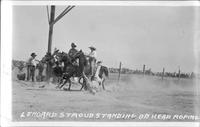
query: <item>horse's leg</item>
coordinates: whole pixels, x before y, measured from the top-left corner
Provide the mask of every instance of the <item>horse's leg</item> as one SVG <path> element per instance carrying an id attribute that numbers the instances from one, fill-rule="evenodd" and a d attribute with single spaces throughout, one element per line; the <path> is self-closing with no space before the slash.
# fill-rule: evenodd
<path id="1" fill-rule="evenodd" d="M 81 83 L 81 77 L 79 77 L 78 83 L 82 84 Z"/>
<path id="2" fill-rule="evenodd" d="M 84 78 L 83 80 L 83 84 L 84 90 L 87 90 L 86 82 Z"/>
<path id="3" fill-rule="evenodd" d="M 80 92 L 83 88 L 83 83 L 81 83 L 81 78 L 80 76 L 78 83 L 82 85 L 81 90 L 80 88 Z"/>
<path id="4" fill-rule="evenodd" d="M 79 82 L 82 86 L 80 90 L 81 91 L 85 86 L 85 82 L 83 80 L 83 83 Z"/>
<path id="5" fill-rule="evenodd" d="M 64 80 L 66 81 L 59 87 L 60 89 L 66 84 L 68 80 Z"/>
<path id="6" fill-rule="evenodd" d="M 103 78 L 101 83 L 102 85 L 103 90 L 105 90 L 105 86 L 104 85 L 105 79 Z"/>
<path id="7" fill-rule="evenodd" d="M 59 79 L 59 83 L 60 85 L 63 81 L 63 78 L 61 76 Z"/>
<path id="8" fill-rule="evenodd" d="M 79 84 L 81 84 L 82 85 L 80 91 L 84 88 L 86 91 L 86 83 L 83 77 L 81 75 L 79 78 L 79 82 L 78 80 Z M 81 79 L 83 79 L 83 82 L 81 82 Z"/>
<path id="9" fill-rule="evenodd" d="M 69 84 L 68 90 L 70 91 L 71 85 L 71 80 L 69 79 L 68 78 Z"/>
<path id="10" fill-rule="evenodd" d="M 79 90 L 81 91 L 83 89 L 84 85 L 85 84 L 81 83 L 81 78 L 83 77 L 79 77 L 78 83 L 82 85 L 81 89 Z"/>
<path id="11" fill-rule="evenodd" d="M 63 81 L 63 78 L 59 78 L 58 85 L 57 84 L 56 88 L 59 88 Z"/>
<path id="12" fill-rule="evenodd" d="M 84 84 L 81 84 L 82 86 L 80 90 L 81 92 L 84 87 Z"/>

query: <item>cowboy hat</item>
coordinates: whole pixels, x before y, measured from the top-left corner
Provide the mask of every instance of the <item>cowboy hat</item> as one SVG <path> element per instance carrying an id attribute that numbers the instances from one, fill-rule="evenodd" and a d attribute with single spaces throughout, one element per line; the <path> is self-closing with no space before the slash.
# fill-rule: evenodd
<path id="1" fill-rule="evenodd" d="M 71 43 L 71 47 L 76 47 L 75 43 Z"/>
<path id="2" fill-rule="evenodd" d="M 88 47 L 92 50 L 96 50 L 96 48 L 92 46 Z"/>
<path id="3" fill-rule="evenodd" d="M 102 62 L 103 61 L 98 61 L 97 64 L 101 64 Z"/>
<path id="4" fill-rule="evenodd" d="M 31 56 L 38 56 L 34 53 L 31 53 Z"/>
<path id="5" fill-rule="evenodd" d="M 59 50 L 60 49 L 54 48 L 54 52 L 58 52 Z"/>

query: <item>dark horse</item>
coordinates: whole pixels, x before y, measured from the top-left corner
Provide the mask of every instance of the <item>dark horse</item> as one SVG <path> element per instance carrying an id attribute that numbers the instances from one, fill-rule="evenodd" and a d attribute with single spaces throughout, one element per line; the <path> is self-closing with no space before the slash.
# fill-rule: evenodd
<path id="1" fill-rule="evenodd" d="M 79 64 L 78 68 L 79 66 L 79 71 L 82 73 L 80 74 L 84 73 L 87 77 L 91 77 L 91 80 L 94 81 L 98 81 L 99 85 L 103 85 L 102 86 L 105 91 L 105 89 L 104 82 L 105 84 L 105 79 L 108 78 L 109 74 L 108 68 L 104 66 L 101 66 L 101 67 L 98 73 L 98 77 L 100 78 L 100 81 L 95 79 L 98 79 L 92 75 L 91 74 L 89 62 L 87 58 L 82 51 L 81 49 L 77 54 L 76 52 L 75 59 L 78 59 L 79 60 Z M 106 77 L 103 76 L 105 75 Z M 81 76 L 80 78 L 82 78 Z"/>
<path id="2" fill-rule="evenodd" d="M 71 82 L 70 78 L 73 77 L 81 77 L 82 73 L 82 69 L 81 71 L 79 67 L 77 66 L 79 65 L 74 64 L 75 60 L 76 60 L 75 58 L 73 59 L 70 57 L 69 56 L 67 53 L 63 52 L 62 53 L 58 53 L 56 54 L 58 59 L 59 64 L 60 63 L 64 63 L 64 66 L 61 73 L 62 73 L 62 77 L 60 81 L 58 86 L 57 87 L 61 89 L 68 81 L 69 85 L 68 90 L 70 90 L 71 86 Z M 82 86 L 80 90 L 82 90 L 84 87 L 85 81 L 81 82 L 81 78 L 79 78 L 79 82 Z M 54 73 L 56 71 L 55 68 L 56 70 L 56 66 L 54 69 Z"/>

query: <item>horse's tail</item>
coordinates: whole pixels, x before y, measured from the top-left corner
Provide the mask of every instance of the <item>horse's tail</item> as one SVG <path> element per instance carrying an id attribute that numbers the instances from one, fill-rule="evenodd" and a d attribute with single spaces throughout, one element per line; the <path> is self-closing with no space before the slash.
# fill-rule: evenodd
<path id="1" fill-rule="evenodd" d="M 107 67 L 103 66 L 102 65 L 104 72 L 105 76 L 108 77 L 109 77 L 109 69 Z"/>

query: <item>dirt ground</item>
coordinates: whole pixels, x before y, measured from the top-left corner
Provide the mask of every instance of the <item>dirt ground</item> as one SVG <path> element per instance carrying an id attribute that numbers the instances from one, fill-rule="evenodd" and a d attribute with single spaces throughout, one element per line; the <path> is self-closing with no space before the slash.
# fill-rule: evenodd
<path id="1" fill-rule="evenodd" d="M 106 90 L 98 89 L 99 91 L 94 95 L 85 90 L 79 91 L 81 87 L 78 83 L 73 83 L 71 91 L 67 91 L 56 89 L 56 84 L 48 84 L 45 82 L 36 82 L 20 81 L 16 79 L 14 74 L 13 78 L 12 88 L 13 92 L 13 120 L 16 121 L 49 121 L 47 120 L 56 121 L 130 121 L 170 121 L 194 121 L 194 117 L 198 120 L 197 116 L 199 116 L 198 110 L 199 104 L 199 96 L 196 92 L 195 80 L 189 79 L 182 79 L 166 78 L 162 81 L 160 77 L 136 75 L 122 75 L 119 82 L 117 82 L 117 74 L 110 74 L 109 78 L 106 82 Z M 43 89 L 38 87 L 42 85 L 46 85 Z"/>

